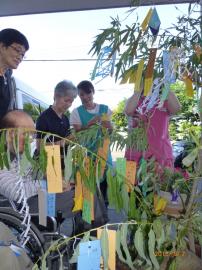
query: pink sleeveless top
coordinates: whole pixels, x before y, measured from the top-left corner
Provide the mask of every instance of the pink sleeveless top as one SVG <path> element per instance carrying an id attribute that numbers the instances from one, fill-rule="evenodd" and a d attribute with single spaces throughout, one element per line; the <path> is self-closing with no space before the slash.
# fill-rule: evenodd
<path id="1" fill-rule="evenodd" d="M 135 128 L 136 124 L 135 117 L 142 119 L 145 123 L 147 127 L 147 133 L 148 147 L 147 151 L 143 152 L 139 152 L 134 149 L 126 149 L 125 156 L 127 160 L 133 160 L 139 162 L 142 156 L 147 159 L 153 156 L 159 164 L 164 167 L 168 167 L 173 168 L 173 158 L 171 142 L 170 142 L 168 129 L 169 121 L 169 114 L 167 108 L 167 101 L 165 101 L 163 107 L 159 109 L 155 107 L 151 110 L 147 116 L 143 115 L 143 116 L 136 112 L 135 111 L 134 116 L 132 122 L 132 127 Z"/>

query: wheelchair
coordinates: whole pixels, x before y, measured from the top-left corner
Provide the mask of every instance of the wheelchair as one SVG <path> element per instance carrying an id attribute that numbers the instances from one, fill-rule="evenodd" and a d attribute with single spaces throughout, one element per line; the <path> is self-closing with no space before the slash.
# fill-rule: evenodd
<path id="1" fill-rule="evenodd" d="M 25 245 L 25 249 L 28 256 L 29 256 L 33 263 L 37 263 L 40 270 L 41 263 L 40 259 L 45 253 L 45 252 L 55 240 L 64 240 L 65 236 L 58 233 L 58 227 L 61 220 L 61 216 L 59 212 L 57 218 L 47 216 L 47 226 L 45 227 L 39 224 L 39 218 L 38 214 L 31 214 L 31 226 L 28 235 L 29 239 Z M 10 204 L 8 200 L 2 196 L 0 196 L 0 221 L 7 225 L 8 227 L 19 241 L 24 228 L 22 224 L 23 218 L 18 212 L 14 211 Z M 60 269 L 61 254 L 63 258 L 63 269 L 73 269 L 69 263 L 69 259 L 72 252 L 71 251 L 70 245 L 63 245 L 59 251 L 59 253 L 55 251 L 51 251 L 46 261 L 47 266 L 49 270 L 56 270 Z M 58 218 L 59 222 L 56 222 Z"/>

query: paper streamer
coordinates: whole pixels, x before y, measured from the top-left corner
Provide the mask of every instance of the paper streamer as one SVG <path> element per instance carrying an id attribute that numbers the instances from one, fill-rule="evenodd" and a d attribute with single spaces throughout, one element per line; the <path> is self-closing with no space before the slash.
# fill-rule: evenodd
<path id="1" fill-rule="evenodd" d="M 81 175 L 79 171 L 77 171 L 76 176 L 75 194 L 74 201 L 74 207 L 72 211 L 73 212 L 77 211 L 82 210 L 83 204 L 83 193 L 82 188 Z"/>
<path id="2" fill-rule="evenodd" d="M 194 96 L 194 91 L 192 81 L 190 78 L 190 77 L 187 76 L 184 80 L 186 87 L 186 92 L 187 96 L 192 97 Z"/>
<path id="3" fill-rule="evenodd" d="M 140 86 L 141 87 L 142 71 L 143 72 L 144 65 L 144 61 L 145 60 L 141 59 L 138 65 L 138 67 L 136 77 L 135 87 L 134 91 L 140 92 L 139 91 L 141 90 Z"/>
<path id="4" fill-rule="evenodd" d="M 48 192 L 51 193 L 60 193 L 63 191 L 62 182 L 61 162 L 60 150 L 60 146 L 58 145 L 49 145 L 44 147 L 47 154 L 47 168 L 46 170 L 47 174 L 47 178 Z"/>
<path id="5" fill-rule="evenodd" d="M 153 35 L 156 36 L 158 34 L 161 22 L 158 15 L 156 8 L 154 8 L 152 13 L 151 16 L 150 20 L 148 25 Z"/>
<path id="6" fill-rule="evenodd" d="M 150 8 L 146 16 L 141 25 L 142 30 L 145 31 L 147 29 L 148 25 L 149 22 L 152 15 L 153 10 L 151 9 L 153 8 Z"/>
<path id="7" fill-rule="evenodd" d="M 79 243 L 79 253 L 77 265 L 77 270 L 100 270 L 100 265 L 101 251 L 101 247 L 100 240 L 93 240 L 95 241 L 90 241 L 82 243 Z"/>
<path id="8" fill-rule="evenodd" d="M 148 62 L 145 76 L 144 91 L 144 96 L 147 96 L 149 93 L 151 89 L 153 80 L 153 74 L 155 61 L 157 50 L 157 48 L 153 48 L 151 49 L 150 50 L 149 60 Z"/>

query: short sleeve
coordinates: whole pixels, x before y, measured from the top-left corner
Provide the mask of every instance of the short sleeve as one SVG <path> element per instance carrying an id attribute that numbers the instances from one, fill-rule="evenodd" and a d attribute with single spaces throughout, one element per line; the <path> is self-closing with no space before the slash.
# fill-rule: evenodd
<path id="1" fill-rule="evenodd" d="M 112 112 L 110 108 L 108 107 L 107 115 L 111 117 L 112 116 Z"/>
<path id="2" fill-rule="evenodd" d="M 40 131 L 44 131 L 44 132 L 48 131 L 48 129 L 46 119 L 43 118 L 45 117 L 39 116 L 36 122 L 36 130 Z M 41 133 L 39 132 L 37 132 L 37 137 L 39 140 L 42 136 L 43 137 Z"/>
<path id="3" fill-rule="evenodd" d="M 77 108 L 73 110 L 70 115 L 70 124 L 71 126 L 76 125 L 81 125 L 81 122 Z"/>

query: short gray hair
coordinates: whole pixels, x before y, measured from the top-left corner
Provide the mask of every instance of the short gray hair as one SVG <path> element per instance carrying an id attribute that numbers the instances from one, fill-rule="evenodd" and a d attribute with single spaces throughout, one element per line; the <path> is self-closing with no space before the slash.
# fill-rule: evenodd
<path id="1" fill-rule="evenodd" d="M 76 97 L 78 92 L 77 88 L 72 82 L 67 80 L 64 80 L 60 82 L 55 86 L 54 93 L 54 97 L 61 97 L 70 96 L 75 98 Z"/>

